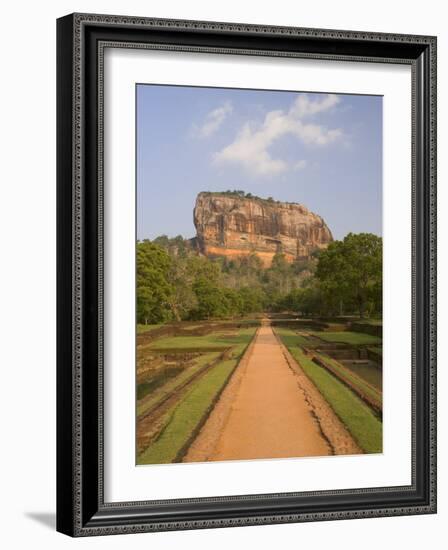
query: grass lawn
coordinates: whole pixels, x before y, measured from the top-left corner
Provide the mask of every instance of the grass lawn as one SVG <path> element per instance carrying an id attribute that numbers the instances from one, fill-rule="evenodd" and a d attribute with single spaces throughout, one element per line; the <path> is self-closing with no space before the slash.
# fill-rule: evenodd
<path id="1" fill-rule="evenodd" d="M 218 355 L 210 352 L 216 348 L 224 350 L 232 346 L 232 356 L 214 366 L 196 381 L 192 385 L 178 403 L 166 414 L 163 422 L 165 426 L 157 439 L 144 451 L 138 456 L 138 464 L 160 464 L 173 462 L 192 436 L 200 423 L 208 413 L 217 395 L 224 386 L 246 348 L 254 336 L 256 328 L 252 327 L 225 332 L 221 331 L 204 336 L 182 336 L 159 339 L 155 344 L 162 349 L 180 349 L 193 348 L 203 351 L 204 355 L 197 359 L 195 366 L 189 368 L 155 392 L 154 397 L 145 400 L 137 406 L 137 414 L 140 415 L 156 404 L 161 399 L 170 393 L 207 363 Z"/>
<path id="2" fill-rule="evenodd" d="M 354 345 L 375 344 L 381 344 L 381 338 L 369 334 L 346 331 L 338 332 L 324 332 L 326 331 L 318 332 L 317 331 L 312 333 L 312 334 L 321 339 L 327 342 L 338 342 L 350 344 Z"/>
<path id="3" fill-rule="evenodd" d="M 332 358 L 325 354 L 315 354 L 320 355 L 324 360 L 332 366 L 335 371 L 348 379 L 355 387 L 360 389 L 363 393 L 371 398 L 375 401 L 382 403 L 382 392 L 376 387 L 372 387 L 371 383 L 364 380 L 361 376 L 356 374 L 355 367 L 350 369 Z M 376 367 L 371 367 L 371 369 L 377 371 Z"/>
<path id="4" fill-rule="evenodd" d="M 344 424 L 358 444 L 366 453 L 382 453 L 382 423 L 374 414 L 366 404 L 341 382 L 340 382 L 324 368 L 317 365 L 309 358 L 303 352 L 298 346 L 297 338 L 291 330 L 288 336 L 277 330 L 278 334 L 293 356 L 299 363 L 306 374 L 310 378 Z"/>
<path id="5" fill-rule="evenodd" d="M 177 366 L 173 367 L 165 368 L 163 367 L 159 368 L 151 377 L 142 382 L 137 385 L 137 400 L 144 398 L 148 394 L 155 391 L 158 388 L 166 384 L 168 380 L 169 380 L 175 377 L 183 370 L 184 370 L 182 366 Z"/>
<path id="6" fill-rule="evenodd" d="M 382 356 L 382 347 L 380 346 L 370 346 L 368 349 L 372 351 L 377 354 Z"/>
<path id="7" fill-rule="evenodd" d="M 214 350 L 220 348 L 225 349 L 231 346 L 238 346 L 242 344 L 246 344 L 252 337 L 255 331 L 255 327 L 243 328 L 238 330 L 234 330 L 213 332 L 204 336 L 178 336 L 161 338 L 152 343 L 150 347 L 155 350 L 160 349 L 166 350 L 173 349 L 197 349 L 201 348 L 205 351 L 210 348 Z"/>
<path id="8" fill-rule="evenodd" d="M 177 376 L 173 379 L 167 381 L 164 385 L 153 392 L 152 395 L 143 401 L 137 404 L 137 416 L 141 415 L 158 403 L 169 394 L 175 391 L 180 386 L 187 381 L 199 371 L 203 367 L 217 358 L 219 353 L 213 352 L 211 353 L 206 353 L 196 359 L 194 365 L 185 369 Z M 140 384 L 137 387 L 137 399 L 139 390 Z"/>
<path id="9" fill-rule="evenodd" d="M 194 385 L 184 398 L 173 410 L 166 426 L 157 440 L 138 457 L 138 464 L 163 464 L 173 462 L 192 436 L 196 428 L 212 406 L 214 400 L 227 381 L 237 363 L 236 358 L 222 362 L 212 369 Z"/>
<path id="10" fill-rule="evenodd" d="M 287 347 L 296 345 L 300 345 L 306 347 L 313 347 L 313 344 L 309 341 L 307 337 L 298 334 L 294 331 L 287 328 L 283 328 L 275 327 L 275 332 L 281 337 L 283 342 Z"/>

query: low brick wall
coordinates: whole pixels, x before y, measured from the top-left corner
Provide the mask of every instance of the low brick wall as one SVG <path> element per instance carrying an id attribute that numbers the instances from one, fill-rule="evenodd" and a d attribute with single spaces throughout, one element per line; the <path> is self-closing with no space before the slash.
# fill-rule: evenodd
<path id="1" fill-rule="evenodd" d="M 366 394 L 349 379 L 336 370 L 332 365 L 319 355 L 313 355 L 312 360 L 318 365 L 326 369 L 341 382 L 345 385 L 357 395 L 382 419 L 382 405 L 380 400 L 377 400 Z"/>
<path id="2" fill-rule="evenodd" d="M 366 323 L 360 323 L 352 322 L 350 325 L 352 331 L 360 333 L 363 333 L 382 338 L 382 325 L 373 325 Z"/>
<path id="3" fill-rule="evenodd" d="M 381 368 L 382 364 L 382 354 L 378 353 L 373 350 L 369 348 L 366 349 L 368 358 L 369 359 L 373 361 L 378 365 L 378 368 Z"/>

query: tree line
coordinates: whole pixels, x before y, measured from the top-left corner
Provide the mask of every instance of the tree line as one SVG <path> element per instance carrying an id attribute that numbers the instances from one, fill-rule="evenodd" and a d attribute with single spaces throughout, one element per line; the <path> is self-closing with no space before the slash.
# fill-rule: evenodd
<path id="1" fill-rule="evenodd" d="M 267 311 L 288 311 L 307 316 L 330 316 L 346 314 L 357 314 L 361 317 L 381 313 L 382 303 L 382 239 L 371 233 L 348 234 L 342 241 L 333 241 L 326 250 L 317 251 L 308 259 L 288 263 L 282 253 L 275 254 L 271 267 L 265 268 L 256 253 L 234 259 L 222 258 L 211 259 L 199 255 L 189 242 L 180 236 L 171 239 L 166 236 L 137 242 L 137 323 L 150 324 L 184 320 L 196 320 L 242 316 Z"/>

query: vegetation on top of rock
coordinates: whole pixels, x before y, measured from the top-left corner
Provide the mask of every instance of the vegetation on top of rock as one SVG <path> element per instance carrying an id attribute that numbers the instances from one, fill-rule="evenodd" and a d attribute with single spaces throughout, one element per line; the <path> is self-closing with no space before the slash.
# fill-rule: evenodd
<path id="1" fill-rule="evenodd" d="M 245 192 L 244 190 L 228 190 L 224 191 L 204 191 L 199 194 L 201 195 L 224 196 L 254 200 L 265 201 L 270 203 L 281 204 L 291 204 L 300 205 L 300 203 L 284 201 L 277 200 L 270 196 L 266 198 L 255 195 L 249 192 Z"/>

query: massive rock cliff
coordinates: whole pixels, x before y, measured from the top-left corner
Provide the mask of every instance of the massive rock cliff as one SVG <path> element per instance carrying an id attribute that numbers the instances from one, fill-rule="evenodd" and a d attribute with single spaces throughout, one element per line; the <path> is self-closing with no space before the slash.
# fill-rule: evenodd
<path id="1" fill-rule="evenodd" d="M 270 266 L 273 256 L 277 253 L 283 253 L 288 261 L 300 258 L 308 258 L 313 250 L 324 248 L 333 240 L 331 232 L 322 218 L 311 212 L 304 205 L 293 203 L 286 203 L 228 193 L 216 193 L 202 192 L 197 196 L 194 212 L 194 223 L 197 231 L 196 244 L 201 253 L 208 256 L 225 256 L 231 258 L 256 253 L 266 266 Z"/>

